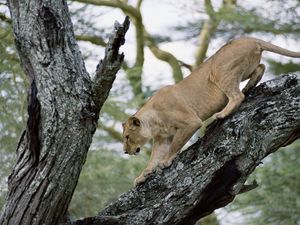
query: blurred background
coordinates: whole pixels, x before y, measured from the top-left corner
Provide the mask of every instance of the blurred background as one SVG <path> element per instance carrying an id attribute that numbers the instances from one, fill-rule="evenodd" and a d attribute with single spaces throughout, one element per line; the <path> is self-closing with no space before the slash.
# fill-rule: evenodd
<path id="1" fill-rule="evenodd" d="M 131 115 L 160 87 L 180 81 L 224 44 L 234 38 L 245 36 L 256 37 L 295 51 L 300 51 L 299 39 L 300 35 L 300 0 L 268 0 L 264 1 L 254 0 L 176 0 L 79 0 L 77 1 L 68 1 L 76 36 L 86 63 L 87 69 L 92 77 L 97 64 L 104 55 L 105 44 L 112 30 L 115 20 L 122 22 L 127 14 L 131 19 L 131 26 L 122 50 L 125 54 L 125 61 L 118 75 L 107 101 L 102 109 L 100 121 L 69 210 L 72 218 L 80 218 L 94 215 L 124 192 L 132 188 L 133 180 L 144 168 L 149 156 L 151 144 L 147 145 L 139 156 L 128 157 L 123 154 L 122 143 L 121 122 Z M 202 225 L 226 225 L 230 224 L 245 225 L 300 225 L 300 140 L 268 157 L 248 180 L 257 180 L 259 187 L 247 193 L 237 196 L 233 203 L 198 222 Z M 0 208 L 4 204 L 7 187 L 7 179 L 14 163 L 15 149 L 26 122 L 26 93 L 28 82 L 20 66 L 19 58 L 15 50 L 10 18 L 6 1 L 0 0 Z M 266 52 L 262 60 L 268 68 L 263 79 L 270 79 L 277 75 L 300 70 L 300 61 Z"/>

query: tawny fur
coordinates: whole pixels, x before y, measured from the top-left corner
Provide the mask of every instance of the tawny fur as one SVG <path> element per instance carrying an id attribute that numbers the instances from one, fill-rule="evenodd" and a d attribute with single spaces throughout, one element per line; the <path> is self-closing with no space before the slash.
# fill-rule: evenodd
<path id="1" fill-rule="evenodd" d="M 224 118 L 236 110 L 245 98 L 244 94 L 259 82 L 265 70 L 265 66 L 260 63 L 262 52 L 265 50 L 279 54 L 292 57 L 300 57 L 300 52 L 293 52 L 255 38 L 241 38 L 230 42 L 225 45 L 197 69 L 180 82 L 174 85 L 167 86 L 157 91 L 155 95 L 133 116 L 128 119 L 123 125 L 124 151 L 130 154 L 136 154 L 145 143 L 150 139 L 154 139 L 151 157 L 147 166 L 139 177 L 135 179 L 135 185 L 144 182 L 149 174 L 159 168 L 169 167 L 179 151 L 191 137 L 201 126 L 203 121 L 212 116 L 215 118 Z M 239 86 L 240 82 L 249 79 L 244 89 L 240 91 Z"/>

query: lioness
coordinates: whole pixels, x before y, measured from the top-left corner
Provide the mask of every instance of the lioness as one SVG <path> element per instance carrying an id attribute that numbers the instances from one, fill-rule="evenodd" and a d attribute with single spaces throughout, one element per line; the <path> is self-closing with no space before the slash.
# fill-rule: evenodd
<path id="1" fill-rule="evenodd" d="M 253 38 L 242 38 L 232 41 L 226 44 L 211 57 L 201 64 L 199 68 L 194 71 L 188 76 L 177 84 L 164 87 L 156 92 L 154 96 L 148 100 L 146 104 L 123 124 L 123 140 L 125 153 L 132 154 L 137 154 L 142 146 L 151 138 L 154 140 L 150 161 L 139 177 L 135 178 L 135 185 L 144 182 L 148 175 L 158 168 L 164 168 L 170 166 L 179 151 L 191 137 L 197 129 L 199 129 L 204 121 L 213 115 L 216 118 L 224 118 L 236 110 L 245 98 L 244 94 L 251 88 L 255 86 L 261 79 L 265 69 L 265 65 L 260 63 L 262 52 L 264 50 L 292 57 L 300 57 L 300 52 L 295 52 L 284 49 L 267 42 Z M 244 89 L 240 91 L 239 86 L 240 82 L 249 79 Z"/>

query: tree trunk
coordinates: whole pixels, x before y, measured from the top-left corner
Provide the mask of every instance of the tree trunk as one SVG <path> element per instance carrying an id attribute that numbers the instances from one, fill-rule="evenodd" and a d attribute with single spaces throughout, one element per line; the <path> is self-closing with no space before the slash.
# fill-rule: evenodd
<path id="1" fill-rule="evenodd" d="M 119 47 L 124 43 L 124 36 L 130 24 L 127 17 L 123 25 L 115 24 L 115 31 L 109 41 L 105 57 L 98 67 L 93 82 L 86 71 L 82 57 L 75 39 L 66 1 L 8 0 L 12 19 L 16 46 L 19 53 L 23 68 L 30 81 L 30 89 L 28 95 L 28 120 L 26 130 L 23 134 L 17 147 L 17 161 L 12 173 L 9 178 L 8 185 L 9 190 L 7 200 L 0 218 L 0 225 L 54 225 L 59 223 L 65 214 L 77 183 L 80 172 L 83 165 L 96 128 L 100 110 L 107 97 L 116 73 L 120 67 L 124 58 L 123 54 L 118 54 Z"/>
<path id="2" fill-rule="evenodd" d="M 236 195 L 248 191 L 257 186 L 255 182 L 251 185 L 244 185 L 247 178 L 266 156 L 274 152 L 281 146 L 285 146 L 300 137 L 300 72 L 280 77 L 262 84 L 251 91 L 237 112 L 225 119 L 216 121 L 209 126 L 204 137 L 200 139 L 193 145 L 179 155 L 172 164 L 170 168 L 164 169 L 161 174 L 151 174 L 145 183 L 120 196 L 118 200 L 110 205 L 96 216 L 68 223 L 68 225 L 109 224 L 136 225 L 194 225 L 197 220 L 226 205 L 232 201 Z"/>
<path id="3" fill-rule="evenodd" d="M 120 67 L 124 56 L 118 54 L 118 49 L 124 42 L 124 36 L 128 26 L 128 19 L 122 26 L 117 24 L 115 32 L 108 44 L 105 57 L 98 67 L 93 82 L 86 72 L 82 58 L 75 40 L 66 2 L 62 1 L 31 0 L 10 0 L 9 2 L 17 48 L 25 71 L 31 81 L 28 100 L 28 113 L 29 117 L 26 130 L 23 134 L 17 147 L 17 161 L 9 180 L 8 198 L 0 218 L 0 225 L 35 225 L 39 224 L 52 225 L 60 223 L 65 215 L 95 130 L 101 107 L 106 99 L 117 71 Z M 170 168 L 163 170 L 161 174 L 152 174 L 144 184 L 125 193 L 115 202 L 110 205 L 97 216 L 64 224 L 97 224 L 152 225 L 156 224 L 191 225 L 217 208 L 222 207 L 232 201 L 235 196 L 252 187 L 243 185 L 247 178 L 264 157 L 300 137 L 300 81 L 299 73 L 281 77 L 263 84 L 251 91 L 237 113 L 214 123 L 209 127 L 204 137 L 178 156 Z"/>

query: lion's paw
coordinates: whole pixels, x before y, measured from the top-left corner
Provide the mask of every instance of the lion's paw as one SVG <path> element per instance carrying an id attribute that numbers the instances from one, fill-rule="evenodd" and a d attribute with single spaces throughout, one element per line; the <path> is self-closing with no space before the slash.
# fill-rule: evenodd
<path id="1" fill-rule="evenodd" d="M 142 176 L 137 177 L 134 181 L 134 186 L 136 187 L 141 184 L 145 182 L 146 178 L 147 177 L 140 175 Z"/>
<path id="2" fill-rule="evenodd" d="M 162 173 L 162 169 L 159 164 L 154 168 L 154 172 L 158 173 L 156 174 L 161 174 Z"/>
<path id="3" fill-rule="evenodd" d="M 213 116 L 213 119 L 221 119 L 226 117 L 226 115 L 224 113 L 220 112 L 219 113 L 215 113 Z"/>
<path id="4" fill-rule="evenodd" d="M 160 168 L 163 169 L 168 167 L 171 166 L 173 159 L 165 159 L 167 160 L 163 160 L 159 165 Z"/>

